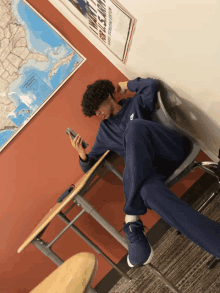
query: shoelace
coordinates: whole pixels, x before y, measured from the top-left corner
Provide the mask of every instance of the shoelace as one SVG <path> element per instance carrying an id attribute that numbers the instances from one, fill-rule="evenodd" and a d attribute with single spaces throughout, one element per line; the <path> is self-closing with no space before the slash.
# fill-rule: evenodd
<path id="1" fill-rule="evenodd" d="M 119 232 L 123 231 L 123 226 L 119 231 Z M 147 227 L 143 225 L 143 227 L 147 229 Z M 132 232 L 131 229 L 130 231 Z M 125 223 L 124 224 L 125 226 Z M 130 226 L 129 227 L 130 229 Z"/>
<path id="2" fill-rule="evenodd" d="M 140 223 L 141 224 L 133 223 L 135 224 L 130 224 L 128 227 L 128 228 L 132 234 L 127 234 L 127 237 L 131 243 L 135 242 L 137 240 L 143 235 L 144 231 L 144 227 L 147 228 L 144 226 Z M 132 227 L 130 226 L 134 226 L 134 228 L 132 232 Z M 133 232 L 135 233 L 132 233 Z"/>

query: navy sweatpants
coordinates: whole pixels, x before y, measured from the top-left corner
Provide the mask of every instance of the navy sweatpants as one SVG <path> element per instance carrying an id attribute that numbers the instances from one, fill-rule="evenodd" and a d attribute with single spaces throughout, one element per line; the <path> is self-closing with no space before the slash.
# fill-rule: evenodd
<path id="1" fill-rule="evenodd" d="M 201 214 L 195 210 L 189 205 L 178 197 L 165 186 L 165 178 L 173 173 L 174 170 L 178 167 L 188 154 L 189 148 L 189 143 L 187 146 L 187 141 L 182 139 L 178 133 L 166 127 L 154 122 L 141 119 L 134 119 L 128 123 L 123 136 L 123 143 L 125 155 L 125 168 L 123 174 L 123 181 L 125 200 L 124 212 L 128 215 L 144 215 L 148 209 L 152 209 L 171 226 L 175 228 L 204 250 L 220 259 L 220 225 Z"/>

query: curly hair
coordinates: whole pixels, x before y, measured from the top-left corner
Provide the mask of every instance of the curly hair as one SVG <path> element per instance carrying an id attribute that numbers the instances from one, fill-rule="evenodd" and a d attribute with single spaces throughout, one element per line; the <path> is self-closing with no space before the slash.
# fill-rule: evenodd
<path id="1" fill-rule="evenodd" d="M 95 112 L 99 108 L 100 104 L 108 98 L 110 94 L 113 99 L 115 100 L 113 96 L 114 91 L 115 93 L 115 88 L 113 84 L 110 80 L 98 80 L 92 84 L 87 86 L 87 89 L 83 96 L 83 99 L 81 103 L 82 108 L 82 112 L 83 112 L 85 116 L 93 117 L 91 116 L 96 115 Z"/>

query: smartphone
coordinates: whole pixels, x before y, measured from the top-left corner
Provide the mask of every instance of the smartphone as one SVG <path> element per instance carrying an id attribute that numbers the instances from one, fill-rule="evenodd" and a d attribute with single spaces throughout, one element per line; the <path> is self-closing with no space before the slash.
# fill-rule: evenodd
<path id="1" fill-rule="evenodd" d="M 74 139 L 77 135 L 77 133 L 76 133 L 71 129 L 68 127 L 66 131 L 66 134 L 69 135 L 69 132 L 71 134 Z M 84 149 L 87 148 L 88 145 L 83 139 L 82 144 L 82 145 Z"/>
<path id="2" fill-rule="evenodd" d="M 58 203 L 62 202 L 65 197 L 69 195 L 69 194 L 73 189 L 75 186 L 76 185 L 71 185 L 71 187 L 64 192 L 58 199 L 57 201 Z"/>

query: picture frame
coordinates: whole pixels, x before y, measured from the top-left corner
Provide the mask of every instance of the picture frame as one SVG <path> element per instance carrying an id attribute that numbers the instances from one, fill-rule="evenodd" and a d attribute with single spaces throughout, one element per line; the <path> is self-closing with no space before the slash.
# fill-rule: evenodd
<path id="1" fill-rule="evenodd" d="M 81 25 L 86 27 L 90 32 L 91 34 L 95 35 L 97 39 L 109 49 L 120 61 L 125 64 L 127 60 L 129 50 L 131 45 L 136 23 L 136 19 L 116 0 L 49 0 L 49 2 L 63 14 L 67 19 L 74 18 L 80 21 Z"/>

